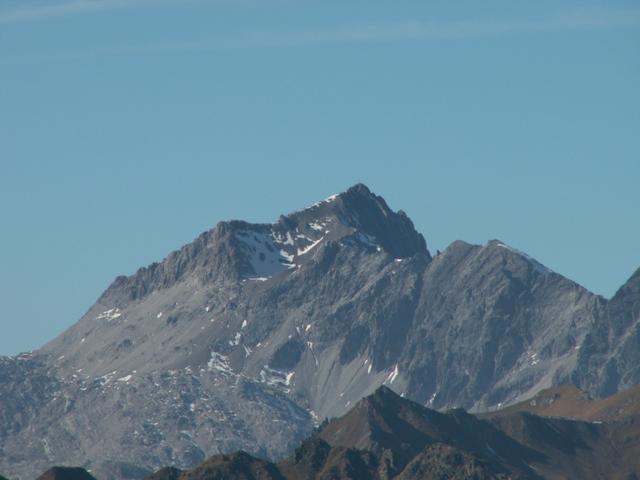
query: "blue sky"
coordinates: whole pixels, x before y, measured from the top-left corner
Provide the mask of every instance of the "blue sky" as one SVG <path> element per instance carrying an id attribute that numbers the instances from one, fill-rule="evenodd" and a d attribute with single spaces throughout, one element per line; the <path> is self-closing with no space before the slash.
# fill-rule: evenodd
<path id="1" fill-rule="evenodd" d="M 265 222 L 362 181 L 397 209 L 404 208 L 435 252 L 457 238 L 480 244 L 496 237 L 532 255 L 547 266 L 608 298 L 640 264 L 640 225 L 637 212 L 640 171 L 640 4 L 628 1 L 489 1 L 485 2 L 190 0 L 0 0 L 0 289 L 1 317 L 0 355 L 35 349 L 78 319 L 118 274 L 129 274 L 186 243 L 221 219 L 238 218 Z"/>

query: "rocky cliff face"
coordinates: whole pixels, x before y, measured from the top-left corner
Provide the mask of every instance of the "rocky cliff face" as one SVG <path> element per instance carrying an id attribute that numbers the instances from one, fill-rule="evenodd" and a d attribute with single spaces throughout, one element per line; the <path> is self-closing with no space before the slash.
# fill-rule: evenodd
<path id="1" fill-rule="evenodd" d="M 273 224 L 251 224 L 239 221 L 222 222 L 161 262 L 116 280 L 78 323 L 32 355 L 0 361 L 1 397 L 17 399 L 0 403 L 0 418 L 9 419 L 0 429 L 0 471 L 29 478 L 54 462 L 88 466 L 100 478 L 139 478 L 162 465 L 193 466 L 210 454 L 242 449 L 275 459 L 284 455 L 323 418 L 341 415 L 382 384 L 429 407 L 485 410 L 520 401 L 551 385 L 572 381 L 597 396 L 640 381 L 638 337 L 638 273 L 608 302 L 497 240 L 480 246 L 457 242 L 433 258 L 424 240 L 404 213 L 395 211 L 361 184 L 343 193 L 283 217 Z"/>
<path id="2" fill-rule="evenodd" d="M 583 343 L 578 363 L 569 380 L 596 396 L 606 396 L 639 383 L 640 371 L 640 271 L 639 268 L 627 282 L 623 285 L 609 302 L 604 302 L 594 315 L 594 323 Z"/>

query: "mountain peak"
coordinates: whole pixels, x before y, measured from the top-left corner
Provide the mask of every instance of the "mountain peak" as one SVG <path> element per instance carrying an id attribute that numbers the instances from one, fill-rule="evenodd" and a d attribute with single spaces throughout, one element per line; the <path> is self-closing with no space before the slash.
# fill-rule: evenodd
<path id="1" fill-rule="evenodd" d="M 350 187 L 345 193 L 351 192 L 354 193 L 359 193 L 367 195 L 372 195 L 372 193 L 370 189 L 363 183 L 359 182 Z"/>
<path id="2" fill-rule="evenodd" d="M 241 220 L 220 221 L 216 227 L 203 233 L 191 243 L 170 254 L 162 261 L 139 269 L 134 275 L 118 277 L 100 299 L 104 303 L 121 303 L 139 299 L 154 291 L 170 287 L 190 276 L 195 276 L 204 282 L 223 277 L 233 282 L 249 279 L 263 281 L 281 272 L 293 271 L 309 260 L 324 243 L 331 242 L 354 246 L 374 252 L 385 252 L 395 258 L 407 258 L 417 254 L 431 258 L 423 235 L 417 232 L 412 222 L 403 211 L 393 212 L 382 197 L 376 195 L 364 184 L 358 183 L 341 193 L 333 195 L 304 209 L 280 217 L 275 223 L 252 224 Z"/>
<path id="3" fill-rule="evenodd" d="M 358 183 L 343 192 L 331 196 L 306 208 L 281 218 L 279 223 L 294 227 L 307 224 L 317 231 L 333 231 L 332 239 L 336 239 L 336 229 L 341 237 L 353 235 L 355 240 L 375 248 L 384 250 L 396 258 L 406 258 L 419 253 L 431 258 L 424 236 L 416 231 L 412 222 L 402 210 L 394 212 L 382 197 L 375 194 L 364 184 Z M 328 225 L 332 224 L 333 229 Z"/>
<path id="4" fill-rule="evenodd" d="M 375 392 L 362 400 L 379 405 L 389 405 L 404 401 L 402 397 L 388 387 L 384 385 L 382 385 L 374 391 Z"/>
<path id="5" fill-rule="evenodd" d="M 243 278 L 265 280 L 280 272 L 294 270 L 302 265 L 318 251 L 322 245 L 331 242 L 345 246 L 353 246 L 373 252 L 385 252 L 395 258 L 406 258 L 418 254 L 431 258 L 423 236 L 415 230 L 413 223 L 402 211 L 396 212 L 390 209 L 385 200 L 371 192 L 365 184 L 357 184 L 344 192 L 333 195 L 306 208 L 280 217 L 274 224 L 250 224 L 238 221 L 228 222 L 241 252 L 242 274 Z"/>

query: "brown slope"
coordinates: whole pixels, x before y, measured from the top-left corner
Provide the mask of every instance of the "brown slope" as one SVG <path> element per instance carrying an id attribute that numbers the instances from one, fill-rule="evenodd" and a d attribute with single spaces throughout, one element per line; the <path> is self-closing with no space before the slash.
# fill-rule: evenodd
<path id="1" fill-rule="evenodd" d="M 372 395 L 362 400 L 346 415 L 329 423 L 318 435 L 332 446 L 354 447 L 372 452 L 379 457 L 386 457 L 389 461 L 389 474 L 398 475 L 406 465 L 429 446 L 435 444 L 445 444 L 465 452 L 477 458 L 485 458 L 496 465 L 496 470 L 505 473 L 534 475 L 528 464 L 536 460 L 543 460 L 540 454 L 513 440 L 491 424 L 461 410 L 453 410 L 445 414 L 434 411 L 402 398 L 386 387 L 381 387 Z"/>
<path id="2" fill-rule="evenodd" d="M 180 480 L 225 480 L 229 479 L 240 480 L 285 480 L 275 465 L 270 462 L 253 457 L 246 453 L 241 451 L 230 455 L 216 455 L 211 457 L 202 464 L 194 469 L 182 473 L 177 479 Z"/>
<path id="3" fill-rule="evenodd" d="M 611 441 L 609 429 L 605 426 L 586 422 L 556 418 L 541 417 L 524 412 L 518 412 L 492 418 L 491 423 L 517 442 L 530 448 L 540 454 L 539 458 L 529 462 L 530 467 L 543 478 L 566 478 L 599 479 L 624 478 L 618 475 L 631 469 L 617 461 L 618 449 L 616 443 Z"/>
<path id="4" fill-rule="evenodd" d="M 381 388 L 374 394 L 362 400 L 347 415 L 329 422 L 316 436 L 332 448 L 354 449 L 371 453 L 373 457 L 368 463 L 368 478 L 397 478 L 405 480 L 424 478 L 479 478 L 612 479 L 628 480 L 640 478 L 640 421 L 632 415 L 603 422 L 596 422 L 544 417 L 527 412 L 508 410 L 495 413 L 489 418 L 471 415 L 459 409 L 440 414 L 402 398 L 385 388 Z M 606 415 L 606 411 L 619 411 L 618 405 L 633 405 L 634 392 L 623 392 L 611 400 L 602 402 L 593 414 Z M 566 398 L 584 402 L 593 402 L 567 387 L 565 391 Z M 290 478 L 324 478 L 309 475 Z M 318 471 L 327 471 L 327 462 Z M 347 476 L 338 476 L 334 478 L 352 478 Z"/>
<path id="5" fill-rule="evenodd" d="M 400 475 L 395 478 L 399 480 L 434 479 L 459 480 L 504 480 L 518 478 L 501 472 L 495 466 L 488 462 L 479 459 L 451 446 L 437 443 L 427 447 L 406 466 Z"/>
<path id="6" fill-rule="evenodd" d="M 543 390 L 529 400 L 508 407 L 498 412 L 482 415 L 489 418 L 495 415 L 501 415 L 514 412 L 527 412 L 542 416 L 562 417 L 594 421 L 620 421 L 632 416 L 640 416 L 640 385 L 636 386 L 606 398 L 594 400 L 585 392 L 572 385 L 563 385 Z"/>
<path id="7" fill-rule="evenodd" d="M 576 478 L 631 479 L 640 477 L 640 387 L 636 386 L 627 390 L 603 399 L 593 400 L 586 393 L 571 385 L 561 385 L 541 392 L 530 400 L 483 416 L 512 438 L 534 449 L 547 457 L 547 462 L 531 464 L 534 468 L 546 478 L 560 478 L 569 472 Z"/>

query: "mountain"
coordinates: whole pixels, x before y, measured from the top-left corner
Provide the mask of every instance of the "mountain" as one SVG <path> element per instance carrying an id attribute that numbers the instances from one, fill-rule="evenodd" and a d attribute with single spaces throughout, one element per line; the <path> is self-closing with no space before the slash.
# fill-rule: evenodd
<path id="1" fill-rule="evenodd" d="M 243 450 L 272 461 L 285 457 L 325 418 L 343 415 L 357 402 L 384 384 L 415 402 L 437 409 L 463 407 L 471 411 L 485 411 L 520 402 L 551 386 L 572 383 L 598 398 L 640 382 L 640 359 L 638 315 L 639 272 L 609 301 L 552 271 L 525 254 L 495 239 L 482 246 L 456 241 L 435 257 L 404 211 L 394 211 L 364 185 L 357 186 L 265 225 L 238 221 L 222 222 L 179 250 L 127 277 L 118 277 L 76 324 L 37 351 L 0 360 L 0 396 L 9 400 L 0 404 L 0 470 L 15 478 L 32 478 L 52 464 L 86 465 L 100 479 L 141 479 L 164 464 L 189 469 L 213 454 Z"/>
<path id="2" fill-rule="evenodd" d="M 635 479 L 640 472 L 640 461 L 636 458 L 640 450 L 640 428 L 637 423 L 621 435 L 616 424 L 605 424 L 555 418 L 546 418 L 512 409 L 493 413 L 490 418 L 481 418 L 458 409 L 440 413 L 402 398 L 386 387 L 382 387 L 373 394 L 360 401 L 344 416 L 326 423 L 297 449 L 293 455 L 277 464 L 257 459 L 244 452 L 213 456 L 197 468 L 188 471 L 166 468 L 151 476 L 148 480 L 266 479 L 277 480 L 352 479 L 356 480 L 381 479 L 415 480 L 422 479 L 551 479 L 555 478 L 608 479 Z"/>

